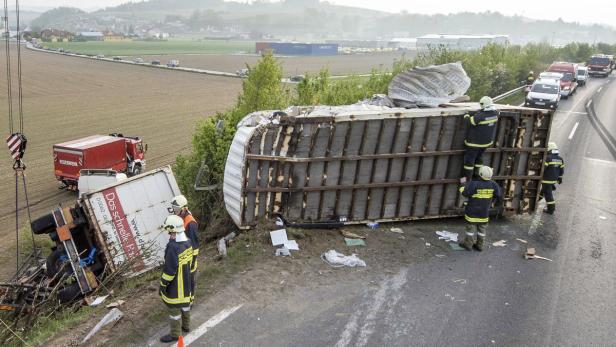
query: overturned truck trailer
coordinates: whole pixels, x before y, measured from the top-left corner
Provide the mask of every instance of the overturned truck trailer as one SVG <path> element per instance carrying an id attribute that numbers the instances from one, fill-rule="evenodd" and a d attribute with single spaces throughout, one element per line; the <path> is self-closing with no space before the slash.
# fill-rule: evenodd
<path id="1" fill-rule="evenodd" d="M 465 129 L 464 114 L 480 111 L 477 103 L 444 104 L 438 108 L 406 109 L 364 105 L 332 107 L 294 107 L 284 112 L 265 111 L 253 113 L 240 122 L 227 159 L 224 181 L 225 206 L 238 228 L 251 228 L 259 219 L 280 216 L 291 224 L 348 224 L 372 221 L 401 221 L 463 215 L 462 199 L 458 190 L 463 163 Z M 504 190 L 504 208 L 506 212 L 519 214 L 533 212 L 538 200 L 540 182 L 552 118 L 551 111 L 501 105 L 496 105 L 500 112 L 495 142 L 483 157 L 484 164 L 494 168 L 494 178 Z"/>

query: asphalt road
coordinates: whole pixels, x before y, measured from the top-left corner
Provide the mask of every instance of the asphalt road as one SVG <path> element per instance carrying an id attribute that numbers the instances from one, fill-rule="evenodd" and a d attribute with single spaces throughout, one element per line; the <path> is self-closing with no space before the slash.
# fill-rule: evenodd
<path id="1" fill-rule="evenodd" d="M 451 252 L 446 256 L 403 267 L 399 271 L 379 276 L 377 281 L 360 278 L 311 289 L 298 289 L 280 296 L 278 305 L 265 306 L 249 302 L 212 320 L 211 313 L 195 312 L 195 326 L 210 319 L 204 333 L 192 342 L 192 346 L 513 346 L 614 346 L 616 334 L 616 239 L 613 226 L 616 222 L 616 190 L 614 170 L 616 166 L 616 84 L 612 78 L 592 80 L 572 97 L 562 102 L 555 118 L 551 139 L 559 144 L 566 163 L 565 183 L 556 190 L 557 210 L 554 216 L 538 213 L 535 218 L 519 219 L 490 224 L 490 241 L 507 240 L 507 247 L 492 247 L 484 252 Z M 553 260 L 525 260 L 522 256 L 527 245 L 519 242 L 515 238 L 523 239 L 536 248 L 539 255 Z"/>

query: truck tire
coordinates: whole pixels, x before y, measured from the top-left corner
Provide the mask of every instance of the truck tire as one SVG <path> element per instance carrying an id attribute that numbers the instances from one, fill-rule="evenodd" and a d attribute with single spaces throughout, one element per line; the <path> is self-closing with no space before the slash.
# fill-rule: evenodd
<path id="1" fill-rule="evenodd" d="M 133 172 L 132 176 L 134 176 L 138 175 L 142 173 L 142 166 L 138 164 L 136 164 L 134 169 Z"/>
<path id="2" fill-rule="evenodd" d="M 56 227 L 55 222 L 53 215 L 50 213 L 35 220 L 31 223 L 31 228 L 34 234 L 47 234 L 51 232 L 55 231 Z"/>
<path id="3" fill-rule="evenodd" d="M 62 289 L 58 292 L 58 298 L 61 304 L 62 303 L 68 303 L 73 301 L 81 296 L 81 291 L 78 283 L 73 283 L 67 287 Z"/>
<path id="4" fill-rule="evenodd" d="M 57 248 L 47 257 L 46 262 L 46 271 L 48 278 L 53 278 L 63 267 L 63 262 L 61 258 L 64 254 L 63 249 Z M 71 271 L 70 267 L 65 266 L 64 270 L 68 275 Z"/>

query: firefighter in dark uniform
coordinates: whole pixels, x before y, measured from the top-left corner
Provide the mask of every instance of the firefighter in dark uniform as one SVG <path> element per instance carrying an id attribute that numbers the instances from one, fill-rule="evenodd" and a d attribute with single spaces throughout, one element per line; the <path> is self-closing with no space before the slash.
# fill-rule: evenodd
<path id="1" fill-rule="evenodd" d="M 526 83 L 528 86 L 532 85 L 535 81 L 534 72 L 532 71 L 530 71 L 527 78 Z"/>
<path id="2" fill-rule="evenodd" d="M 468 128 L 465 140 L 464 167 L 464 172 L 465 182 L 471 181 L 475 169 L 482 167 L 482 156 L 486 148 L 492 146 L 495 137 L 499 113 L 493 106 L 492 100 L 489 96 L 485 96 L 480 99 L 481 110 L 473 115 L 467 114 L 463 117 L 467 123 Z"/>
<path id="3" fill-rule="evenodd" d="M 165 252 L 165 260 L 161 277 L 159 293 L 163 301 L 168 309 L 170 321 L 170 333 L 160 338 L 160 342 L 167 343 L 177 341 L 183 330 L 188 329 L 190 322 L 190 307 L 192 295 L 191 270 L 193 259 L 193 251 L 191 243 L 184 231 L 183 221 L 179 216 L 172 215 L 167 217 L 164 224 L 164 228 L 169 234 L 169 242 L 166 247 Z"/>
<path id="4" fill-rule="evenodd" d="M 492 167 L 482 166 L 479 170 L 479 179 L 474 180 L 467 182 L 460 189 L 461 194 L 468 199 L 465 205 L 465 219 L 467 223 L 465 230 L 466 236 L 458 243 L 464 248 L 469 251 L 473 248 L 479 251 L 483 251 L 487 230 L 487 225 L 489 221 L 489 210 L 494 200 L 496 201 L 498 206 L 502 200 L 502 195 L 500 187 L 497 183 L 491 180 L 493 173 Z"/>
<path id="5" fill-rule="evenodd" d="M 556 202 L 554 198 L 553 192 L 555 189 L 555 183 L 562 184 L 562 177 L 564 174 L 564 169 L 565 165 L 562 157 L 560 157 L 557 145 L 553 142 L 549 142 L 548 147 L 548 154 L 544 166 L 544 170 L 540 195 L 541 198 L 545 198 L 547 207 L 543 211 L 549 214 L 553 214 L 555 211 Z"/>
<path id="6" fill-rule="evenodd" d="M 177 195 L 171 202 L 173 213 L 183 219 L 185 233 L 192 243 L 193 251 L 193 266 L 191 269 L 191 276 L 192 286 L 191 290 L 193 295 L 190 302 L 194 301 L 195 288 L 196 282 L 196 272 L 198 264 L 197 260 L 200 244 L 198 234 L 198 225 L 196 220 L 188 208 L 188 201 L 184 195 Z"/>

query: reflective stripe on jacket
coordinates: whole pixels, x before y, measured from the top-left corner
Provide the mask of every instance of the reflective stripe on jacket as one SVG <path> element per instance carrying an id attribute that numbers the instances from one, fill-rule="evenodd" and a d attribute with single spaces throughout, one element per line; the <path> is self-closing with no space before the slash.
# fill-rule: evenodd
<path id="1" fill-rule="evenodd" d="M 198 224 L 196 220 L 192 214 L 188 213 L 183 217 L 184 223 L 185 232 L 192 244 L 194 260 L 191 269 L 193 273 L 197 268 L 197 257 L 199 253 L 200 244 L 198 236 Z"/>

